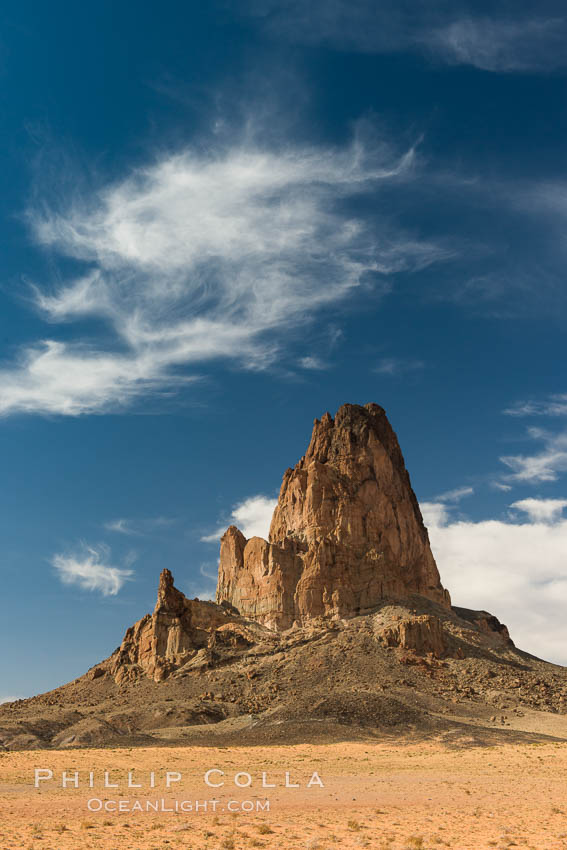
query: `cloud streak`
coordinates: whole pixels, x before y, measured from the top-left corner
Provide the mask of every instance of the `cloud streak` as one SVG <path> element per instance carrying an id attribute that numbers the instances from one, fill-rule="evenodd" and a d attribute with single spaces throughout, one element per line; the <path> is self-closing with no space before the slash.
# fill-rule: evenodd
<path id="1" fill-rule="evenodd" d="M 137 519 L 132 519 L 120 518 L 106 522 L 103 527 L 108 531 L 127 536 L 141 536 L 154 533 L 163 529 L 171 526 L 175 523 L 174 519 L 167 517 L 154 517 L 156 518 Z"/>
<path id="2" fill-rule="evenodd" d="M 419 371 L 423 369 L 425 365 L 423 361 L 394 357 L 382 358 L 372 370 L 374 373 L 387 376 L 395 376 L 409 373 L 410 372 Z"/>
<path id="3" fill-rule="evenodd" d="M 266 32 L 297 42 L 323 45 L 340 50 L 373 53 L 409 52 L 422 54 L 451 65 L 466 65 L 492 72 L 544 72 L 566 67 L 567 62 L 564 49 L 566 30 L 565 10 L 552 0 L 540 3 L 536 9 L 528 4 L 517 3 L 510 15 L 505 8 L 496 8 L 482 15 L 472 2 L 455 3 L 448 0 L 384 0 L 378 4 L 369 0 L 328 0 L 324 2 L 304 3 L 299 0 L 250 0 L 247 7 Z"/>
<path id="4" fill-rule="evenodd" d="M 546 399 L 538 401 L 520 401 L 504 411 L 506 414 L 517 417 L 534 416 L 567 416 L 567 394 L 561 393 L 559 394 L 553 394 Z"/>
<path id="5" fill-rule="evenodd" d="M 567 432 L 551 433 L 539 428 L 530 428 L 527 433 L 532 439 L 543 443 L 543 449 L 535 454 L 524 454 L 503 456 L 499 459 L 513 472 L 506 476 L 506 480 L 517 482 L 538 483 L 556 481 L 562 473 L 567 471 Z"/>
<path id="6" fill-rule="evenodd" d="M 566 34 L 565 20 L 561 18 L 538 18 L 500 19 L 488 17 L 465 17 L 451 21 L 448 25 L 424 31 L 419 41 L 435 55 L 451 64 L 470 65 L 486 71 L 499 72 L 516 72 L 547 71 L 566 66 L 564 51 L 561 46 Z"/>
<path id="7" fill-rule="evenodd" d="M 444 492 L 437 497 L 436 501 L 444 503 L 447 502 L 454 503 L 458 502 L 462 499 L 474 494 L 474 488 L 470 486 L 465 486 L 457 488 Z"/>
<path id="8" fill-rule="evenodd" d="M 344 149 L 297 148 L 269 152 L 248 144 L 199 152 L 189 150 L 166 156 L 87 197 L 72 198 L 61 211 L 29 210 L 29 221 L 38 243 L 83 265 L 84 273 L 51 291 L 35 287 L 34 302 L 42 317 L 53 325 L 93 319 L 107 327 L 103 343 L 80 336 L 62 342 L 50 336 L 22 350 L 16 362 L 0 367 L 0 413 L 90 414 L 126 408 L 142 395 L 174 392 L 189 381 L 198 380 L 204 364 L 223 360 L 245 369 L 267 369 L 274 363 L 283 341 L 323 311 L 337 305 L 375 277 L 421 269 L 450 255 L 446 248 L 416 239 L 385 220 L 369 222 L 346 211 L 349 199 L 411 180 L 416 166 L 414 148 L 399 153 L 383 140 L 370 149 L 357 140 Z"/>
<path id="9" fill-rule="evenodd" d="M 107 547 L 102 545 L 96 546 L 89 546 L 83 545 L 78 553 L 70 554 L 58 554 L 54 555 L 51 562 L 61 582 L 66 585 L 75 585 L 84 590 L 98 592 L 105 596 L 115 596 L 133 575 L 133 570 L 113 566 L 109 563 L 110 553 Z"/>

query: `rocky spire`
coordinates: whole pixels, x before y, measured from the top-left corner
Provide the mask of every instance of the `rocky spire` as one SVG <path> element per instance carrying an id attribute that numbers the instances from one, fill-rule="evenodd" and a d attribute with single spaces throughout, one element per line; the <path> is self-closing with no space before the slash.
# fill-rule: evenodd
<path id="1" fill-rule="evenodd" d="M 442 587 L 423 521 L 396 436 L 383 409 L 374 403 L 363 406 L 344 404 L 333 419 L 329 413 L 315 421 L 311 440 L 305 456 L 285 473 L 267 541 L 257 537 L 247 541 L 233 525 L 222 538 L 217 601 L 227 600 L 243 613 L 279 630 L 316 617 L 347 617 L 367 612 L 382 599 L 418 594 L 449 607 L 449 594 Z"/>
<path id="2" fill-rule="evenodd" d="M 165 613 L 179 616 L 183 614 L 186 608 L 187 599 L 174 585 L 173 575 L 169 569 L 164 568 L 160 574 L 157 599 L 154 614 Z"/>
<path id="3" fill-rule="evenodd" d="M 152 615 L 148 614 L 127 630 L 121 645 L 110 658 L 110 670 L 117 683 L 137 680 L 142 674 L 159 681 L 167 677 L 171 671 L 191 661 L 197 652 L 208 646 L 215 630 L 235 620 L 241 620 L 229 605 L 219 606 L 212 602 L 186 598 L 174 585 L 174 579 L 169 569 L 163 569 L 160 575 L 156 605 Z"/>

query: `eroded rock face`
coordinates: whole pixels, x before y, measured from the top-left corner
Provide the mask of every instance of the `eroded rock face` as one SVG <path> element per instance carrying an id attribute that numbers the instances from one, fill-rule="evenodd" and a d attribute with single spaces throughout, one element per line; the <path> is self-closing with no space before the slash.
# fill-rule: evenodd
<path id="1" fill-rule="evenodd" d="M 231 526 L 221 539 L 220 567 L 217 589 L 217 602 L 227 600 L 244 615 L 274 629 L 290 627 L 295 619 L 295 593 L 304 565 L 293 546 L 280 547 L 256 536 L 247 541 L 244 536 L 235 526 Z"/>
<path id="2" fill-rule="evenodd" d="M 110 671 L 118 684 L 136 679 L 145 674 L 156 681 L 164 679 L 175 669 L 191 661 L 199 651 L 213 643 L 215 630 L 241 618 L 229 605 L 221 606 L 212 602 L 188 599 L 174 587 L 172 573 L 165 568 L 160 575 L 157 601 L 153 614 L 148 614 L 127 630 L 121 645 L 110 660 Z"/>
<path id="3" fill-rule="evenodd" d="M 431 654 L 438 658 L 442 657 L 447 649 L 442 622 L 438 617 L 431 615 L 420 615 L 405 618 L 396 623 L 383 628 L 378 633 L 377 637 L 384 645 L 413 651 L 419 655 Z"/>
<path id="4" fill-rule="evenodd" d="M 374 403 L 363 406 L 344 404 L 333 419 L 328 413 L 314 423 L 313 434 L 305 456 L 285 473 L 267 541 L 255 537 L 249 541 L 232 525 L 221 539 L 221 550 L 217 602 L 228 601 L 245 616 L 250 616 L 271 628 L 282 629 L 317 618 L 349 617 L 368 612 L 384 598 L 398 598 L 418 593 L 449 608 L 449 593 L 442 587 L 416 497 L 412 489 L 399 444 L 383 409 Z"/>

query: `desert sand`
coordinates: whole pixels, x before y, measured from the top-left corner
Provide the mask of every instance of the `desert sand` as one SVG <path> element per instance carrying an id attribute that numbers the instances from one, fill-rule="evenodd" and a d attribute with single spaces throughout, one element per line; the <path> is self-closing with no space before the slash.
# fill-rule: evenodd
<path id="1" fill-rule="evenodd" d="M 456 748 L 436 743 L 349 742 L 325 745 L 214 748 L 168 747 L 3 752 L 0 756 L 0 847 L 51 850 L 82 847 L 151 850 L 167 847 L 228 850 L 244 848 L 327 850 L 334 848 L 454 848 L 567 848 L 567 743 L 554 742 Z M 201 801 L 201 812 L 131 811 L 137 800 L 143 808 L 148 800 L 170 810 L 183 801 Z M 82 788 L 61 788 L 62 770 L 73 780 L 75 770 Z M 238 788 L 233 781 L 238 772 L 252 775 L 252 787 Z M 208 788 L 203 778 L 207 769 L 225 772 L 210 774 L 210 780 L 227 782 L 223 788 Z M 53 778 L 34 787 L 34 770 L 53 771 Z M 182 776 L 165 789 L 166 771 Z M 325 786 L 305 785 L 315 771 Z M 241 808 L 263 806 L 268 799 L 270 810 L 246 812 Z M 120 788 L 102 788 L 105 769 L 109 771 L 108 780 Z M 142 784 L 142 789 L 126 788 L 129 770 L 132 782 Z M 262 788 L 262 773 L 277 788 Z M 300 788 L 285 788 L 285 771 L 292 782 Z M 128 811 L 113 811 L 121 799 Z M 155 775 L 155 788 L 149 788 L 151 770 Z M 88 786 L 90 770 L 94 772 L 92 789 Z M 249 782 L 244 774 L 237 781 Z"/>

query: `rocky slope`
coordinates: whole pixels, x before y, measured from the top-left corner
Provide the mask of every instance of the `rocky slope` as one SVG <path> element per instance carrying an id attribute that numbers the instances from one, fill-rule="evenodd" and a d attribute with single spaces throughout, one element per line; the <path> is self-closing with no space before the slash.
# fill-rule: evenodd
<path id="1" fill-rule="evenodd" d="M 567 670 L 531 657 L 515 648 L 503 627 L 485 612 L 449 608 L 417 594 L 401 600 L 382 600 L 371 613 L 337 620 L 317 620 L 279 633 L 216 604 L 187 599 L 172 586 L 169 573 L 162 574 L 156 611 L 128 630 L 119 649 L 74 682 L 37 697 L 0 706 L 0 749 L 61 748 L 176 743 L 211 745 L 338 740 L 385 736 L 434 737 L 452 744 L 545 739 L 567 740 Z"/>
<path id="2" fill-rule="evenodd" d="M 34 698 L 0 706 L 0 749 L 176 742 L 207 744 L 338 739 L 379 735 L 435 735 L 449 740 L 486 742 L 523 737 L 567 740 L 567 671 L 516 649 L 505 626 L 489 613 L 453 607 L 442 585 L 396 437 L 378 405 L 343 405 L 333 419 L 327 414 L 315 424 L 309 448 L 294 469 L 286 471 L 268 539 L 248 539 L 232 526 L 222 538 L 217 603 L 188 599 L 175 587 L 169 569 L 161 572 L 155 609 L 129 628 L 116 652 L 74 682 Z"/>

